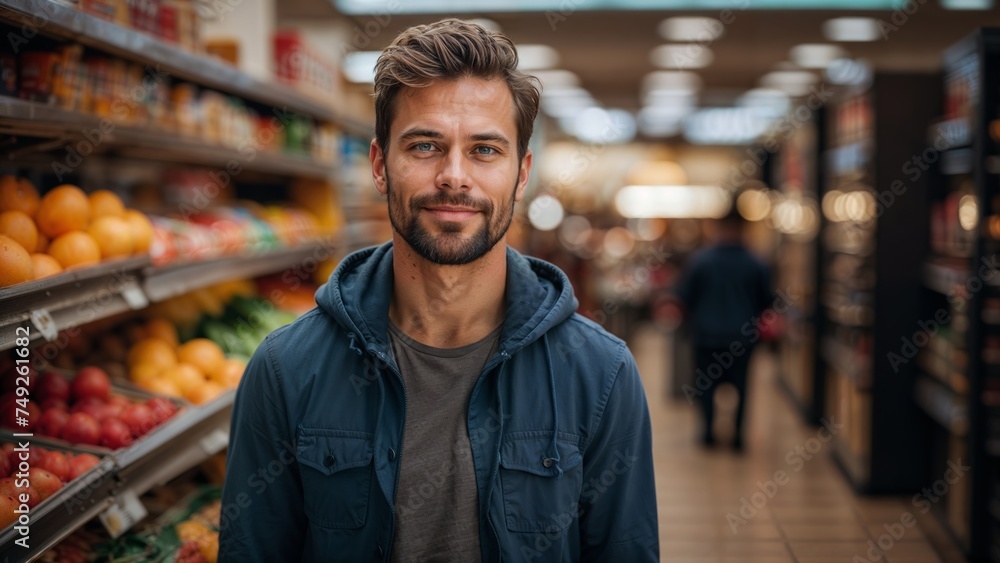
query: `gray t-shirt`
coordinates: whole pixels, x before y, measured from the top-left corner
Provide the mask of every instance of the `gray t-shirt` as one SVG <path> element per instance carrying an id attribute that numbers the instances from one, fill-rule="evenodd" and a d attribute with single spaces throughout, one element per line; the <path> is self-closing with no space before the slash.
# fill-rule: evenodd
<path id="1" fill-rule="evenodd" d="M 488 359 L 497 352 L 501 326 L 478 342 L 458 348 L 443 349 L 427 346 L 410 338 L 390 322 L 389 333 L 393 355 L 403 377 L 407 396 L 406 417 L 398 488 L 396 494 L 396 528 L 391 555 L 391 562 L 480 562 L 481 558 L 479 535 L 478 494 L 467 424 L 467 409 L 471 392 Z"/>

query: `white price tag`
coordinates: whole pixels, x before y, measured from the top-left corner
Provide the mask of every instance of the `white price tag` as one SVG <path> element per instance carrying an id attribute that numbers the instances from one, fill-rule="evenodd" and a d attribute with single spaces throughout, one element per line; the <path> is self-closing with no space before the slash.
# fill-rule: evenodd
<path id="1" fill-rule="evenodd" d="M 121 293 L 122 296 L 128 305 L 132 310 L 144 309 L 149 305 L 149 301 L 146 295 L 137 284 L 130 284 L 125 287 Z"/>
<path id="2" fill-rule="evenodd" d="M 37 309 L 32 311 L 30 319 L 35 327 L 43 336 L 48 341 L 53 341 L 57 339 L 58 335 L 58 330 L 55 321 L 46 309 Z"/>
<path id="3" fill-rule="evenodd" d="M 228 430 L 219 428 L 214 430 L 201 439 L 201 445 L 204 451 L 209 455 L 213 455 L 219 452 L 228 446 L 229 438 L 229 434 Z"/>
<path id="4" fill-rule="evenodd" d="M 100 520 L 112 538 L 118 538 L 133 526 L 147 516 L 147 511 L 134 491 L 128 489 L 119 494 L 114 504 L 98 516 Z"/>

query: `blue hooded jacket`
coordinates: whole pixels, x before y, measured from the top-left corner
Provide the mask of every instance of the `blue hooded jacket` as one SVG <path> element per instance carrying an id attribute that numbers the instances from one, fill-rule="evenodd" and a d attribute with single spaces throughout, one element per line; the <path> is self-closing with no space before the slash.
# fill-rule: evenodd
<path id="1" fill-rule="evenodd" d="M 469 398 L 468 426 L 479 496 L 479 527 L 483 561 L 597 561 L 636 563 L 659 560 L 657 513 L 648 407 L 634 360 L 624 342 L 574 312 L 578 305 L 567 278 L 557 267 L 507 249 L 506 315 L 497 353 L 487 362 Z M 348 255 L 316 296 L 318 307 L 270 335 L 254 354 L 239 386 L 234 407 L 220 527 L 220 562 L 388 561 L 394 533 L 395 497 L 406 413 L 404 382 L 391 355 L 387 327 L 392 282 L 392 243 Z"/>

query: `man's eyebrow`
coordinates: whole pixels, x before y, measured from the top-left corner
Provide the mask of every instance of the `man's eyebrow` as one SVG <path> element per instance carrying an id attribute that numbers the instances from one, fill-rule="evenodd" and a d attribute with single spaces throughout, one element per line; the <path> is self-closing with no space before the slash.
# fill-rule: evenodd
<path id="1" fill-rule="evenodd" d="M 505 147 L 509 147 L 511 143 L 505 136 L 498 132 L 488 132 L 484 133 L 474 134 L 470 136 L 470 139 L 474 141 L 492 141 L 501 144 Z"/>
<path id="2" fill-rule="evenodd" d="M 405 132 L 400 136 L 400 140 L 404 141 L 415 138 L 429 138 L 438 139 L 443 138 L 443 134 L 437 131 L 430 129 L 424 129 L 419 128 L 415 129 L 412 129 Z"/>

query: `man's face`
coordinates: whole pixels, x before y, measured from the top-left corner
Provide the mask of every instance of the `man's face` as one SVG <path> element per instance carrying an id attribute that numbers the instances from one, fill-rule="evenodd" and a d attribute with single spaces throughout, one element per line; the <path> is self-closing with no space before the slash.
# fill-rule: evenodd
<path id="1" fill-rule="evenodd" d="M 417 253 L 430 262 L 445 265 L 467 264 L 480 258 L 504 239 L 511 222 L 514 203 L 522 199 L 531 166 L 530 151 L 520 162 L 517 153 L 517 131 L 513 98 L 504 81 L 464 78 L 452 81 L 443 81 L 420 89 L 404 88 L 395 99 L 395 116 L 391 125 L 387 152 L 373 141 L 370 154 L 375 182 L 380 192 L 388 195 L 389 216 L 394 229 Z"/>

